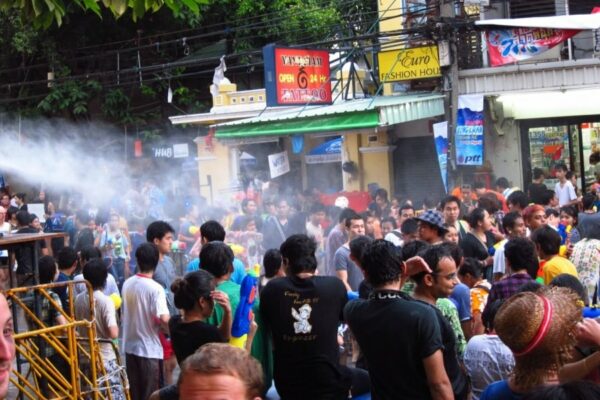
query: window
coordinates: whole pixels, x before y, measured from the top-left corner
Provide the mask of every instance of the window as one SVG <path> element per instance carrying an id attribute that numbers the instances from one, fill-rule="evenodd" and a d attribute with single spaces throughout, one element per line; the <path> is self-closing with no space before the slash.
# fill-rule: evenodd
<path id="1" fill-rule="evenodd" d="M 250 96 L 249 98 L 249 102 L 254 102 L 254 96 Z"/>
<path id="2" fill-rule="evenodd" d="M 510 18 L 518 18 L 556 15 L 556 9 L 555 0 L 510 0 Z M 564 11 L 560 13 L 564 15 Z"/>

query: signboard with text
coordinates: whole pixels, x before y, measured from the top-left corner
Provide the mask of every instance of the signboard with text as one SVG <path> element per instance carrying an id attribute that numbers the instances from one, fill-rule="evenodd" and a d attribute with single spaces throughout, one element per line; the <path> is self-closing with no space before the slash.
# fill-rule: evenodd
<path id="1" fill-rule="evenodd" d="M 381 82 L 391 82 L 441 77 L 441 73 L 439 59 L 438 47 L 434 45 L 432 46 L 421 47 L 399 50 L 386 51 L 378 53 L 379 77 Z"/>
<path id="2" fill-rule="evenodd" d="M 263 47 L 263 54 L 265 69 L 265 83 L 267 99 L 267 106 L 301 105 L 310 104 L 332 104 L 332 98 L 330 78 L 329 51 L 276 47 L 272 45 Z"/>
<path id="3" fill-rule="evenodd" d="M 456 163 L 462 166 L 479 166 L 483 165 L 484 157 L 484 99 L 483 95 L 460 95 L 458 99 L 457 122 L 455 137 Z"/>
<path id="4" fill-rule="evenodd" d="M 270 174 L 271 179 L 276 178 L 289 172 L 290 170 L 290 166 L 287 152 L 286 151 L 269 155 L 268 154 L 268 158 Z"/>

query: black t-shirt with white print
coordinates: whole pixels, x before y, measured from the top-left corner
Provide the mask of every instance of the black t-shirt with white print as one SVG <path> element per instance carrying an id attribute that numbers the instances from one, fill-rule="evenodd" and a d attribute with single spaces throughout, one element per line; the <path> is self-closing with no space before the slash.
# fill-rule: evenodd
<path id="1" fill-rule="evenodd" d="M 287 277 L 274 279 L 267 284 L 261 293 L 260 308 L 266 328 L 271 332 L 274 349 L 274 377 L 277 390 L 282 399 L 340 399 L 347 398 L 351 382 L 351 378 L 344 368 L 339 367 L 339 347 L 337 341 L 338 326 L 343 317 L 343 310 L 347 300 L 346 288 L 341 281 L 334 277 L 325 277 L 315 276 L 310 278 Z"/>

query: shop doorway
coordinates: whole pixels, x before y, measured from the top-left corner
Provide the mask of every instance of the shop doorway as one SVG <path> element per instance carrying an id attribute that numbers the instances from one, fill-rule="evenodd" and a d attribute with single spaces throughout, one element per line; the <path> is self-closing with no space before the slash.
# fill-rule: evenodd
<path id="1" fill-rule="evenodd" d="M 584 117 L 565 118 L 538 120 L 525 120 L 520 123 L 524 166 L 523 176 L 526 188 L 531 181 L 533 169 L 540 168 L 546 172 L 546 185 L 549 189 L 553 189 L 557 181 L 554 171 L 555 166 L 560 163 L 564 163 L 576 176 L 579 193 L 585 193 L 595 180 L 594 169 L 589 162 L 590 153 L 600 150 L 600 117 L 596 116 Z"/>

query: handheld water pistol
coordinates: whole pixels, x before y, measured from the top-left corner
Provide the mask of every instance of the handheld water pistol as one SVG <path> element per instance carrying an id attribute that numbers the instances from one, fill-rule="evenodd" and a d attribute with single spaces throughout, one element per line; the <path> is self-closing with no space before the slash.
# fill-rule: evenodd
<path id="1" fill-rule="evenodd" d="M 192 225 L 192 226 L 189 227 L 188 233 L 192 236 L 196 238 L 199 238 L 200 236 L 200 228 L 197 226 Z"/>
<path id="2" fill-rule="evenodd" d="M 558 232 L 561 238 L 561 245 L 559 251 L 559 255 L 564 257 L 567 253 L 567 248 L 566 244 L 567 244 L 568 235 L 572 229 L 571 225 L 566 226 L 563 224 L 559 224 L 558 228 Z"/>
<path id="3" fill-rule="evenodd" d="M 186 243 L 182 241 L 176 240 L 177 241 L 173 241 L 171 245 L 171 251 L 175 253 L 179 252 L 184 251 L 187 249 L 187 245 Z"/>
<path id="4" fill-rule="evenodd" d="M 240 301 L 236 309 L 232 325 L 231 336 L 229 343 L 234 346 L 244 349 L 246 344 L 248 334 L 250 330 L 250 325 L 253 319 L 252 307 L 253 307 L 255 301 L 258 288 L 260 269 L 260 265 L 256 264 L 248 273 L 244 278 L 241 284 L 240 291 Z"/>

